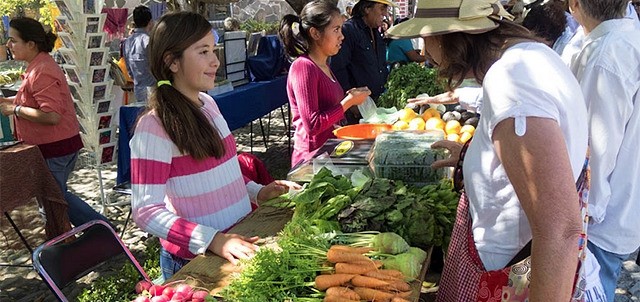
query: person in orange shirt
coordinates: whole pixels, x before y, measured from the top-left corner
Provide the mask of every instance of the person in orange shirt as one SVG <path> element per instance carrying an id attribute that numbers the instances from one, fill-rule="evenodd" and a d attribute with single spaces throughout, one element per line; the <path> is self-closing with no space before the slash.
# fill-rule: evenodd
<path id="1" fill-rule="evenodd" d="M 15 97 L 9 98 L 0 98 L 0 112 L 6 116 L 13 116 L 14 120 L 17 139 L 21 140 L 28 144 L 37 145 L 42 153 L 51 172 L 64 195 L 65 199 L 69 205 L 68 212 L 71 223 L 76 226 L 92 220 L 99 219 L 109 223 L 108 219 L 98 213 L 89 205 L 67 190 L 67 181 L 70 174 L 74 169 L 78 154 L 83 145 L 79 132 L 79 125 L 69 87 L 61 69 L 48 53 L 52 51 L 56 38 L 55 34 L 45 31 L 43 26 L 36 20 L 25 17 L 13 19 L 10 23 L 8 47 L 11 51 L 15 60 L 25 61 L 28 65 L 22 79 L 22 83 Z"/>

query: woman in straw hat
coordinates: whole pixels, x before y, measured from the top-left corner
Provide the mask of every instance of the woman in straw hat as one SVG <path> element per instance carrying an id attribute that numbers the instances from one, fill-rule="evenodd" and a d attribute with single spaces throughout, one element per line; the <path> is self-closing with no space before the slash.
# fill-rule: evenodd
<path id="1" fill-rule="evenodd" d="M 419 2 L 414 18 L 391 28 L 387 33 L 392 37 L 424 37 L 426 50 L 451 91 L 459 86 L 465 78 L 472 77 L 482 85 L 484 98 L 480 122 L 467 151 L 462 153 L 460 144 L 440 141 L 432 146 L 448 148 L 456 156 L 433 165 L 437 168 L 457 163 L 461 153 L 465 154 L 462 168 L 466 197 L 461 199 L 438 295 L 438 301 L 517 301 L 528 296 L 529 301 L 572 301 L 572 291 L 577 301 L 585 298 L 580 290 L 574 291 L 574 279 L 580 275 L 579 287 L 599 288 L 598 267 L 584 247 L 583 228 L 584 201 L 576 191 L 576 182 L 583 190 L 585 182 L 577 181 L 583 169 L 587 152 L 587 111 L 578 83 L 556 53 L 540 42 L 526 29 L 510 21 L 513 17 L 507 13 L 497 0 L 432 0 Z M 506 287 L 509 271 L 499 271 L 493 275 L 480 272 L 502 269 L 529 255 L 533 269 L 525 271 L 520 280 L 531 281 L 523 287 Z M 577 274 L 578 262 L 585 259 L 583 267 L 587 272 Z M 529 252 L 525 247 L 532 241 Z M 470 239 L 476 244 L 468 245 Z"/>

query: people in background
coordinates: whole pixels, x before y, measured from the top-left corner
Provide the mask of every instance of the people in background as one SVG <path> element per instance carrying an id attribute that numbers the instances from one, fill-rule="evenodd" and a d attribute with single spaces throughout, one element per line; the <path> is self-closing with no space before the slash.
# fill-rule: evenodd
<path id="1" fill-rule="evenodd" d="M 411 39 L 388 39 L 386 59 L 388 64 L 392 66 L 399 64 L 400 65 L 405 64 L 410 62 L 414 62 L 421 63 L 426 61 L 426 58 L 422 55 L 419 50 L 414 49 Z M 410 19 L 408 18 L 399 18 L 393 23 L 396 25 Z"/>
<path id="2" fill-rule="evenodd" d="M 294 15 L 287 15 L 282 18 L 279 35 L 289 56 L 297 59 L 291 65 L 287 81 L 287 92 L 293 117 L 292 122 L 295 128 L 294 141 L 294 148 L 291 160 L 292 167 L 302 161 L 310 159 L 314 154 L 329 138 L 333 137 L 332 131 L 335 127 L 344 117 L 344 112 L 354 106 L 362 103 L 371 92 L 367 87 L 351 88 L 347 90 L 346 96 L 335 75 L 328 66 L 328 59 L 338 52 L 343 41 L 342 29 L 343 21 L 338 8 L 333 4 L 327 1 L 314 1 L 305 5 L 299 17 Z"/>
<path id="3" fill-rule="evenodd" d="M 581 49 L 571 62 L 571 68 L 580 83 L 587 104 L 589 117 L 588 124 L 590 135 L 591 169 L 591 191 L 589 197 L 591 223 L 588 230 L 589 248 L 595 255 L 601 267 L 600 274 L 608 301 L 613 302 L 617 283 L 623 261 L 640 246 L 640 222 L 634 213 L 640 213 L 640 161 L 637 156 L 637 150 L 640 145 L 640 67 L 640 31 L 634 13 L 629 19 L 628 0 L 570 0 L 569 5 L 573 15 L 582 27 L 584 37 Z"/>
<path id="4" fill-rule="evenodd" d="M 0 110 L 4 116 L 13 116 L 17 139 L 29 144 L 38 146 L 68 205 L 69 219 L 74 226 L 78 226 L 89 221 L 98 219 L 109 222 L 107 218 L 97 212 L 89 205 L 68 190 L 67 183 L 69 177 L 75 166 L 79 152 L 83 145 L 79 132 L 79 125 L 69 87 L 61 69 L 49 54 L 53 48 L 56 38 L 53 33 L 45 31 L 42 25 L 36 20 L 29 18 L 17 18 L 10 21 L 8 46 L 16 60 L 25 61 L 27 66 L 20 89 L 13 98 L 0 98 Z"/>
<path id="5" fill-rule="evenodd" d="M 134 94 L 136 98 L 136 102 L 143 104 L 147 103 L 149 92 L 156 82 L 149 69 L 149 65 L 147 55 L 147 48 L 149 41 L 149 37 L 148 33 L 153 26 L 152 15 L 150 9 L 145 6 L 137 6 L 133 12 L 133 17 L 135 28 L 132 35 L 124 40 L 124 56 L 129 75 L 133 78 L 134 86 Z"/>
<path id="6" fill-rule="evenodd" d="M 577 81 L 555 52 L 543 44 L 525 28 L 510 21 L 512 17 L 500 5 L 498 0 L 419 1 L 416 18 L 390 28 L 388 35 L 402 37 L 425 36 L 425 47 L 450 91 L 456 88 L 471 74 L 482 87 L 484 97 L 480 121 L 463 159 L 464 191 L 467 198 L 460 201 L 469 207 L 459 209 L 447 255 L 457 260 L 446 262 L 438 293 L 438 301 L 476 301 L 482 283 L 468 275 L 478 268 L 463 260 L 479 256 L 479 267 L 489 270 L 503 269 L 531 239 L 531 283 L 528 297 L 530 301 L 570 301 L 581 253 L 586 250 L 582 239 L 583 219 L 576 190 L 576 183 L 585 163 L 588 139 L 586 106 Z M 586 283 L 578 281 L 589 290 L 601 290 L 597 277 L 598 269 L 595 259 L 588 252 L 581 268 L 585 270 Z M 433 166 L 454 165 L 460 160 L 461 144 L 448 141 L 433 144 L 432 148 L 447 147 L 453 156 L 447 161 L 440 161 Z M 504 298 L 502 287 L 491 287 L 482 292 L 490 300 Z M 466 13 L 463 19 L 458 13 L 464 7 Z M 441 14 L 427 14 L 436 11 Z"/>
<path id="7" fill-rule="evenodd" d="M 559 54 L 561 54 L 565 44 L 557 43 L 559 38 L 566 32 L 571 34 L 571 29 L 567 27 L 567 19 L 565 15 L 564 6 L 563 2 L 560 0 L 549 0 L 534 3 L 529 9 L 522 23 L 523 26 L 531 31 L 539 37 L 543 39 L 545 44 L 546 44 Z"/>
<path id="8" fill-rule="evenodd" d="M 231 17 L 227 17 L 224 21 L 224 30 L 227 31 L 239 31 L 240 29 L 240 22 L 237 18 Z"/>
<path id="9" fill-rule="evenodd" d="M 252 211 L 259 202 L 281 195 L 290 188 L 300 188 L 296 184 L 284 181 L 276 181 L 264 186 L 243 178 L 236 153 L 235 141 L 214 100 L 208 94 L 200 92 L 213 89 L 216 71 L 220 63 L 214 52 L 215 43 L 210 24 L 202 15 L 191 12 L 180 12 L 163 15 L 151 33 L 149 44 L 149 59 L 152 75 L 159 80 L 149 100 L 149 109 L 139 117 L 131 143 L 132 217 L 140 228 L 160 238 L 161 248 L 160 266 L 165 280 L 170 277 L 193 257 L 208 250 L 232 262 L 252 256 L 257 248 L 254 243 L 258 238 L 226 233 L 228 229 Z"/>
<path id="10" fill-rule="evenodd" d="M 338 53 L 331 58 L 330 67 L 344 91 L 357 87 L 368 87 L 371 91 L 371 96 L 375 101 L 382 93 L 389 73 L 386 62 L 386 47 L 381 29 L 384 18 L 388 16 L 389 6 L 397 6 L 390 0 L 358 0 L 353 8 L 352 17 L 343 24 L 342 29 L 344 39 Z M 347 112 L 346 116 L 349 124 L 357 123 L 360 117 L 358 111 L 354 109 Z"/>

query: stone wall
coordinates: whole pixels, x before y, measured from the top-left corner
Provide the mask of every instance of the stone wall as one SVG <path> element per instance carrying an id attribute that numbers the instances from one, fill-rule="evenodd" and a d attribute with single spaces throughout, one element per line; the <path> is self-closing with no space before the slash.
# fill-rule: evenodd
<path id="1" fill-rule="evenodd" d="M 288 3 L 283 0 L 241 0 L 231 4 L 233 16 L 237 18 L 242 22 L 246 20 L 251 19 L 262 22 L 279 22 L 282 17 L 287 14 L 295 14 L 295 13 Z"/>

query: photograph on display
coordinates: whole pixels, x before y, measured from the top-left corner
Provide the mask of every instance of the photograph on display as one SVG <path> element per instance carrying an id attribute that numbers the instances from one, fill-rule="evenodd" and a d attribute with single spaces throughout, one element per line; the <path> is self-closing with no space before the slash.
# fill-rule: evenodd
<path id="1" fill-rule="evenodd" d="M 114 142 L 110 144 L 104 145 L 99 148 L 100 164 L 107 164 L 112 163 L 116 160 L 115 147 L 116 147 Z"/>
<path id="2" fill-rule="evenodd" d="M 78 101 L 74 101 L 74 106 L 77 116 L 81 119 L 86 119 L 86 116 L 83 110 L 82 109 L 81 105 Z"/>
<path id="3" fill-rule="evenodd" d="M 100 130 L 98 134 L 98 139 L 99 145 L 103 145 L 108 144 L 112 142 L 115 142 L 115 128 L 107 128 L 109 129 Z"/>
<path id="4" fill-rule="evenodd" d="M 65 48 L 67 48 L 71 50 L 77 50 L 76 46 L 71 35 L 69 33 L 65 33 L 62 32 L 58 33 L 58 36 L 61 40 Z"/>
<path id="5" fill-rule="evenodd" d="M 98 129 L 101 129 L 110 128 L 112 123 L 112 114 L 104 114 L 98 116 Z"/>
<path id="6" fill-rule="evenodd" d="M 90 72 L 91 78 L 91 82 L 94 83 L 101 83 L 105 81 L 109 72 L 110 65 L 109 67 L 108 65 L 106 66 L 91 67 Z"/>
<path id="7" fill-rule="evenodd" d="M 82 122 L 81 121 L 77 124 L 79 124 L 79 129 L 81 133 L 86 134 L 87 132 L 84 127 Z"/>
<path id="8" fill-rule="evenodd" d="M 64 16 L 58 16 L 54 21 L 54 26 L 57 34 L 63 32 L 72 35 L 74 34 L 72 27 L 68 18 Z"/>
<path id="9" fill-rule="evenodd" d="M 88 49 L 92 49 L 101 48 L 103 44 L 103 42 L 105 38 L 105 34 L 103 33 L 88 33 L 86 36 L 86 42 L 87 40 L 86 47 Z"/>
<path id="10" fill-rule="evenodd" d="M 55 0 L 54 2 L 58 8 L 60 12 L 61 15 L 66 17 L 69 20 L 74 20 L 73 15 L 73 14 L 70 9 L 66 2 L 63 0 Z"/>
<path id="11" fill-rule="evenodd" d="M 81 87 L 82 87 L 82 83 L 76 66 L 74 65 L 63 65 L 63 69 L 68 78 L 70 82 L 76 83 Z"/>
<path id="12" fill-rule="evenodd" d="M 84 17 L 85 29 L 85 33 L 89 34 L 92 33 L 100 33 L 103 31 L 103 27 L 105 22 L 105 19 L 103 15 L 99 14 L 95 14 L 91 15 L 87 15 Z"/>
<path id="13" fill-rule="evenodd" d="M 107 54 L 108 49 L 106 48 L 100 48 L 96 49 L 90 49 L 87 53 L 88 65 L 91 66 L 98 66 L 105 65 Z"/>
<path id="14" fill-rule="evenodd" d="M 58 50 L 63 59 L 65 64 L 70 65 L 79 65 L 78 62 L 77 55 L 76 57 L 76 52 L 70 49 L 66 48 L 59 48 Z"/>
<path id="15" fill-rule="evenodd" d="M 107 84 L 93 84 L 92 87 L 92 94 L 93 104 L 97 103 L 97 101 L 104 100 L 106 95 L 107 89 Z"/>
<path id="16" fill-rule="evenodd" d="M 96 12 L 96 5 L 95 0 L 83 0 L 83 10 L 84 14 L 95 14 Z"/>
<path id="17" fill-rule="evenodd" d="M 97 114 L 101 114 L 108 113 L 110 110 L 110 105 L 111 101 L 107 100 L 105 101 L 99 101 L 96 107 L 96 112 Z"/>
<path id="18" fill-rule="evenodd" d="M 74 83 L 68 83 L 69 85 L 70 90 L 71 94 L 74 99 L 79 101 L 83 101 L 82 97 L 81 96 L 80 89 L 81 89 L 78 84 Z"/>

